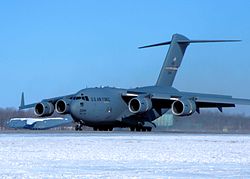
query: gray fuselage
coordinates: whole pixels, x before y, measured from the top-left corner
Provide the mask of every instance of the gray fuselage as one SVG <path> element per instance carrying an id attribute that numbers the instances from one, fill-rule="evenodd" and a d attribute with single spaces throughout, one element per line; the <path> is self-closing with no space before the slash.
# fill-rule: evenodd
<path id="1" fill-rule="evenodd" d="M 73 118 L 75 122 L 83 122 L 85 125 L 93 127 L 96 126 L 103 126 L 124 127 L 137 126 L 139 122 L 150 121 L 150 122 L 154 120 L 160 116 L 159 114 L 151 110 L 148 113 L 152 115 L 148 115 L 134 114 L 129 111 L 127 102 L 122 98 L 122 94 L 127 92 L 128 90 L 116 88 L 105 87 L 103 88 L 89 88 L 81 90 L 76 93 L 75 97 L 73 97 L 70 106 L 70 113 Z M 138 91 L 148 93 L 152 92 L 156 92 L 161 93 L 165 95 L 169 92 L 171 95 L 179 93 L 178 91 L 172 87 L 164 88 L 154 86 L 150 87 L 146 87 L 132 89 L 130 90 L 135 92 Z M 165 112 L 169 109 L 165 109 L 164 113 Z"/>

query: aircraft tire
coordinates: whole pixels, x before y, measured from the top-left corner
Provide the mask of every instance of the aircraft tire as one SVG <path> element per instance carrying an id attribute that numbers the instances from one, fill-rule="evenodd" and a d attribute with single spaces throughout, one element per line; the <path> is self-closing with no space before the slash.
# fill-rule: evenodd
<path id="1" fill-rule="evenodd" d="M 79 126 L 77 124 L 75 127 L 75 131 L 78 131 L 79 130 Z"/>

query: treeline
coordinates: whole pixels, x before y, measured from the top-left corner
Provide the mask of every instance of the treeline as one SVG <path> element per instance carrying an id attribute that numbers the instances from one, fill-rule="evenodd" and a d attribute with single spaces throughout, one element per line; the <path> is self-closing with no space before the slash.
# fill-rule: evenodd
<path id="1" fill-rule="evenodd" d="M 167 127 L 163 130 L 176 131 L 199 132 L 221 132 L 225 133 L 229 132 L 242 133 L 250 133 L 250 117 L 243 115 L 231 115 L 222 113 L 212 112 L 206 112 L 202 111 L 201 115 L 196 113 L 190 116 L 186 117 L 175 117 L 172 126 Z M 20 111 L 14 108 L 0 108 L 0 130 L 8 129 L 7 123 L 11 118 L 30 117 L 35 117 L 33 110 L 26 110 Z M 54 117 L 58 116 L 56 113 L 52 115 Z M 70 129 L 68 128 L 63 128 L 63 127 L 59 129 Z"/>

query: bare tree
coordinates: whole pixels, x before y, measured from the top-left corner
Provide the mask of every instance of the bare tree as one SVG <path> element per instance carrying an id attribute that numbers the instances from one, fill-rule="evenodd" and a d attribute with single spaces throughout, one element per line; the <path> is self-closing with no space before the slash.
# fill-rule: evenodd
<path id="1" fill-rule="evenodd" d="M 239 132 L 250 133 L 250 117 L 248 117 L 244 115 L 232 115 L 214 112 L 204 112 L 200 114 L 194 114 L 190 116 L 186 117 L 175 117 L 174 119 L 173 126 L 171 127 L 166 128 L 166 130 L 180 131 L 197 132 Z M 7 123 L 11 118 L 34 117 L 35 117 L 33 110 L 24 110 L 20 111 L 14 108 L 0 108 L 0 130 L 5 130 L 7 127 Z M 61 116 L 59 115 L 55 113 L 51 116 L 53 117 Z M 60 127 L 62 128 L 56 128 L 61 130 L 64 129 L 68 129 L 64 127 Z"/>

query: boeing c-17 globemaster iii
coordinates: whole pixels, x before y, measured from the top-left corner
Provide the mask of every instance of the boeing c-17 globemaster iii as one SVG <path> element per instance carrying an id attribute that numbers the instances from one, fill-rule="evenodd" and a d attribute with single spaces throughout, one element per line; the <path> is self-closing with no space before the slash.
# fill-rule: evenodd
<path id="1" fill-rule="evenodd" d="M 25 105 L 24 102 L 24 95 L 22 94 L 20 109 L 34 108 L 35 115 L 39 117 L 44 117 L 51 116 L 55 111 L 59 114 L 70 114 L 76 124 L 75 130 L 82 130 L 83 125 L 93 127 L 94 130 L 109 131 L 113 130 L 114 127 L 128 127 L 132 131 L 151 131 L 152 127 L 156 127 L 153 121 L 167 112 L 172 112 L 173 115 L 178 116 L 189 116 L 196 112 L 200 114 L 200 109 L 205 108 L 217 108 L 222 112 L 222 108 L 235 107 L 236 104 L 243 105 L 250 105 L 250 99 L 244 99 L 232 98 L 232 96 L 208 94 L 194 93 L 180 91 L 172 87 L 177 71 L 181 64 L 185 51 L 189 44 L 194 43 L 223 42 L 235 42 L 240 40 L 190 40 L 185 36 L 178 34 L 173 34 L 171 41 L 140 47 L 138 48 L 146 48 L 164 45 L 170 45 L 156 84 L 152 86 L 141 87 L 130 89 L 124 89 L 107 87 L 95 88 L 89 88 L 83 89 L 74 94 L 41 100 L 41 102 Z"/>

